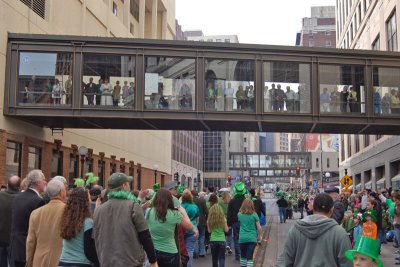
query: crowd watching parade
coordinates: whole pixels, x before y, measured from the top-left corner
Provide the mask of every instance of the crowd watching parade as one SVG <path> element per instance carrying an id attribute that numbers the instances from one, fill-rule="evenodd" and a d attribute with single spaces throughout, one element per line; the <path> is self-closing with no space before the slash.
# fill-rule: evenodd
<path id="1" fill-rule="evenodd" d="M 119 173 L 111 174 L 104 189 L 98 182 L 99 178 L 88 172 L 84 178 L 76 178 L 71 189 L 64 177 L 60 175 L 47 180 L 41 170 L 31 170 L 25 179 L 15 176 L 8 177 L 7 186 L 0 193 L 0 267 L 73 266 L 79 267 L 94 266 L 114 267 L 123 266 L 159 266 L 163 267 L 192 266 L 200 258 L 209 257 L 209 263 L 214 267 L 224 267 L 226 257 L 234 257 L 239 267 L 253 267 L 255 252 L 262 242 L 268 242 L 262 237 L 266 227 L 267 213 L 260 188 L 253 189 L 238 181 L 226 188 L 215 191 L 212 187 L 200 192 L 185 188 L 176 181 L 168 181 L 162 186 L 157 183 L 151 188 L 139 191 L 131 190 L 132 177 Z M 382 245 L 391 242 L 395 248 L 400 245 L 400 193 L 390 190 L 384 190 L 341 193 L 338 187 L 328 186 L 320 193 L 288 188 L 284 190 L 277 188 L 275 196 L 279 212 L 279 224 L 297 218 L 287 234 L 282 253 L 278 257 L 277 266 L 384 266 L 379 257 Z M 395 263 L 400 265 L 400 250 L 396 250 Z"/>

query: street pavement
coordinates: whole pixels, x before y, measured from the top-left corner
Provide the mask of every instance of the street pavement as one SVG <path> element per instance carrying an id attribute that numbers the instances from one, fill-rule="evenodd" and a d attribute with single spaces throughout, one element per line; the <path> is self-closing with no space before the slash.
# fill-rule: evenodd
<path id="1" fill-rule="evenodd" d="M 196 267 L 208 267 L 212 266 L 212 258 L 210 250 L 209 249 L 207 255 L 203 258 L 194 259 L 193 262 L 193 266 Z M 270 199 L 264 199 L 262 200 L 266 203 L 267 217 L 271 215 L 277 215 L 278 213 L 278 209 L 275 203 L 276 200 Z M 235 261 L 235 259 L 234 254 L 230 255 L 226 254 L 225 261 L 225 267 L 230 267 L 239 266 L 239 261 Z"/>
<path id="2" fill-rule="evenodd" d="M 294 213 L 294 219 L 285 221 L 287 223 L 279 224 L 278 209 L 276 205 L 276 199 L 271 198 L 267 198 L 262 200 L 266 203 L 267 217 L 273 216 L 273 220 L 271 226 L 271 230 L 267 242 L 268 242 L 262 267 L 273 267 L 276 265 L 276 261 L 279 255 L 281 254 L 286 237 L 286 235 L 293 224 L 295 220 L 300 218 L 300 213 Z M 383 261 L 384 267 L 389 266 L 395 266 L 394 254 L 396 249 L 392 245 L 392 243 L 389 243 L 382 246 L 380 258 Z M 193 264 L 194 267 L 206 267 L 212 266 L 212 258 L 209 250 L 207 254 L 204 258 L 194 259 Z M 230 255 L 226 254 L 225 265 L 227 267 L 235 267 L 239 266 L 239 262 L 234 260 L 234 255 Z M 258 264 L 254 266 L 261 267 Z"/>

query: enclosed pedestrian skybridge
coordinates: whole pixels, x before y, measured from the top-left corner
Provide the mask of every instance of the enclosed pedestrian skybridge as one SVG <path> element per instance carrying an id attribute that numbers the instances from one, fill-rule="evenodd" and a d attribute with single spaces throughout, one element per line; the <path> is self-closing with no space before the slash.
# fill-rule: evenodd
<path id="1" fill-rule="evenodd" d="M 329 49 L 317 48 L 198 42 L 68 36 L 9 34 L 8 44 L 4 107 L 4 115 L 45 127 L 56 128 L 89 128 L 224 131 L 303 132 L 334 133 L 397 134 L 400 129 L 400 53 L 390 52 Z"/>
<path id="2" fill-rule="evenodd" d="M 268 152 L 264 153 L 258 152 L 229 152 L 229 174 L 235 177 L 250 177 L 259 184 L 280 182 L 285 183 L 289 183 L 291 178 L 300 178 L 309 177 L 306 175 L 312 167 L 312 157 L 311 152 Z"/>

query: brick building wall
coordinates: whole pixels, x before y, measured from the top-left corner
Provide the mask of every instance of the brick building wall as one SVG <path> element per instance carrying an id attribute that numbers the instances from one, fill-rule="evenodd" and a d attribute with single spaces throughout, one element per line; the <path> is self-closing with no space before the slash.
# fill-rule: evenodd
<path id="1" fill-rule="evenodd" d="M 52 143 L 28 137 L 7 132 L 3 130 L 0 130 L 0 185 L 5 185 L 7 182 L 6 172 L 7 154 L 7 142 L 9 141 L 21 144 L 22 148 L 20 163 L 21 169 L 21 177 L 26 177 L 28 171 L 29 147 L 32 146 L 41 149 L 41 169 L 48 180 L 51 178 L 51 167 L 53 155 L 53 151 L 59 151 L 63 153 L 62 168 L 62 173 L 59 174 L 63 176 L 72 184 L 75 177 L 69 177 L 70 158 L 78 156 L 77 147 L 72 145 L 71 147 L 62 146 L 62 144 Z M 141 177 L 140 182 L 141 188 L 152 188 L 154 181 L 154 170 L 142 167 L 138 168 L 140 164 L 130 159 L 118 158 L 117 155 L 104 156 L 103 158 L 99 155 L 94 153 L 88 157 L 92 160 L 92 172 L 98 177 L 99 165 L 99 161 L 103 159 L 104 165 L 104 175 L 105 179 L 104 183 L 106 186 L 111 169 L 111 164 L 116 164 L 116 173 L 124 169 L 124 173 L 134 177 L 133 188 L 137 190 L 139 172 Z M 157 171 L 157 182 L 163 184 L 173 178 L 170 175 Z M 78 176 L 80 176 L 82 166 L 80 157 L 79 156 L 78 165 Z"/>

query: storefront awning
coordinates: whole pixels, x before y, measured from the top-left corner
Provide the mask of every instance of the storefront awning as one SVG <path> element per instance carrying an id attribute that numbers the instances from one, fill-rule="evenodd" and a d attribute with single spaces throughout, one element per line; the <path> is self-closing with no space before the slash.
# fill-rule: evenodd
<path id="1" fill-rule="evenodd" d="M 376 184 L 384 184 L 386 180 L 386 178 L 382 178 L 377 181 L 376 180 Z"/>
<path id="2" fill-rule="evenodd" d="M 398 174 L 393 177 L 391 179 L 392 182 L 396 181 L 400 181 L 400 174 Z"/>

